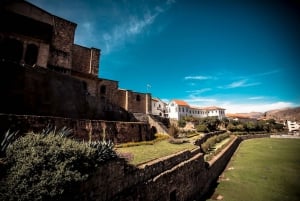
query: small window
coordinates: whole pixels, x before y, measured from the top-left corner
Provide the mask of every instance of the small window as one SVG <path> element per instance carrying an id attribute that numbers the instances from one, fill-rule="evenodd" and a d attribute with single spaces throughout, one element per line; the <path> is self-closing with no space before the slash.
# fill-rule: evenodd
<path id="1" fill-rule="evenodd" d="M 104 85 L 103 84 L 100 88 L 100 94 L 105 94 L 106 92 L 106 86 Z"/>
<path id="2" fill-rule="evenodd" d="M 136 101 L 140 101 L 141 99 L 140 95 L 137 95 L 136 97 Z"/>
<path id="3" fill-rule="evenodd" d="M 83 82 L 83 88 L 86 92 L 87 90 L 87 83 L 83 81 L 82 84 Z"/>
<path id="4" fill-rule="evenodd" d="M 172 190 L 174 191 L 170 192 L 170 201 L 176 201 L 177 199 L 176 194 L 176 190 Z"/>

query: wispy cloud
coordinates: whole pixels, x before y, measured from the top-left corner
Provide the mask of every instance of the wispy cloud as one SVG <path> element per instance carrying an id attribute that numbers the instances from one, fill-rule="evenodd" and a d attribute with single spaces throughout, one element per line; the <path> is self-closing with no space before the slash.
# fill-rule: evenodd
<path id="1" fill-rule="evenodd" d="M 144 12 L 143 16 L 134 15 L 130 15 L 128 19 L 121 23 L 117 25 L 110 31 L 106 32 L 102 34 L 102 38 L 104 42 L 105 47 L 103 51 L 107 54 L 111 52 L 114 48 L 122 46 L 127 40 L 130 40 L 136 36 L 140 34 L 144 33 L 145 29 L 155 22 L 156 18 L 161 14 L 165 12 L 169 9 L 171 5 L 175 3 L 175 1 L 173 0 L 169 0 L 164 3 L 164 4 L 157 6 L 153 9 L 148 9 Z"/>
<path id="2" fill-rule="evenodd" d="M 131 16 L 127 22 L 114 27 L 114 28 L 111 32 L 107 32 L 102 35 L 102 39 L 104 40 L 105 50 L 103 51 L 107 54 L 110 53 L 113 49 L 114 48 L 121 45 L 128 39 L 132 37 L 141 33 L 145 28 L 153 23 L 155 19 L 158 15 L 158 12 L 157 12 L 153 14 L 149 13 L 145 14 L 142 18 L 140 18 L 136 16 Z"/>
<path id="3" fill-rule="evenodd" d="M 205 88 L 201 89 L 195 90 L 189 90 L 185 92 L 192 94 L 190 95 L 198 95 L 208 91 L 211 91 L 213 89 L 209 88 Z"/>
<path id="4" fill-rule="evenodd" d="M 254 100 L 260 100 L 266 98 L 262 96 L 257 96 L 255 97 L 251 97 L 247 99 Z"/>
<path id="5" fill-rule="evenodd" d="M 273 70 L 271 71 L 265 72 L 254 75 L 255 76 L 257 77 L 269 75 L 278 73 L 281 71 L 277 70 Z"/>
<path id="6" fill-rule="evenodd" d="M 241 80 L 234 82 L 233 82 L 229 84 L 224 86 L 220 86 L 219 88 L 228 89 L 234 88 L 247 87 L 259 85 L 262 83 L 258 82 L 248 82 L 248 80 L 246 79 L 242 80 Z"/>
<path id="7" fill-rule="evenodd" d="M 191 103 L 191 105 L 197 105 L 201 106 L 203 103 L 204 101 L 205 103 L 210 102 L 208 103 L 216 102 L 217 100 L 212 98 L 196 97 L 193 98 L 185 99 L 186 102 Z"/>
<path id="8" fill-rule="evenodd" d="M 205 76 L 199 75 L 197 76 L 187 76 L 183 78 L 186 80 L 203 80 L 214 79 L 214 77 L 209 76 Z"/>

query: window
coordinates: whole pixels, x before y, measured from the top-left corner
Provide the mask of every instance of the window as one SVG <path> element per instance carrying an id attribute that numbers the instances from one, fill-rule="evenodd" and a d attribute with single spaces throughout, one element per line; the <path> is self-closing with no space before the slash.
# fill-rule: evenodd
<path id="1" fill-rule="evenodd" d="M 172 190 L 174 191 L 170 192 L 170 201 L 176 201 L 177 200 L 176 191 L 177 190 Z"/>
<path id="2" fill-rule="evenodd" d="M 38 48 L 37 46 L 33 44 L 31 44 L 27 45 L 27 47 L 25 57 L 25 63 L 32 66 L 35 64 L 36 64 L 38 55 Z"/>
<path id="3" fill-rule="evenodd" d="M 83 88 L 86 92 L 87 90 L 87 83 L 83 81 L 82 84 L 83 84 Z"/>
<path id="4" fill-rule="evenodd" d="M 136 95 L 136 101 L 140 101 L 141 99 L 140 95 Z"/>
<path id="5" fill-rule="evenodd" d="M 100 94 L 105 94 L 106 92 L 106 86 L 104 85 L 103 84 L 100 88 Z"/>

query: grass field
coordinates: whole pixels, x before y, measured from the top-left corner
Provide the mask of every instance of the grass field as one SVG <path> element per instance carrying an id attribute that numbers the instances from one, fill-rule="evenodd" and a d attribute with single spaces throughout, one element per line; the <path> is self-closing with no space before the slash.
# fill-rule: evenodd
<path id="1" fill-rule="evenodd" d="M 169 140 L 164 140 L 154 143 L 153 145 L 133 146 L 132 147 L 116 148 L 117 152 L 125 153 L 129 153 L 133 155 L 133 160 L 128 162 L 131 164 L 137 165 L 138 164 L 152 160 L 162 157 L 167 156 L 186 149 L 191 150 L 197 147 L 191 143 L 176 144 L 172 144 L 167 141 Z"/>
<path id="2" fill-rule="evenodd" d="M 225 201 L 300 201 L 300 139 L 283 139 L 261 138 L 259 139 L 247 140 L 241 143 L 240 147 L 232 158 L 226 170 L 223 174 L 215 191 L 213 196 L 210 200 L 215 200 L 216 196 Z"/>

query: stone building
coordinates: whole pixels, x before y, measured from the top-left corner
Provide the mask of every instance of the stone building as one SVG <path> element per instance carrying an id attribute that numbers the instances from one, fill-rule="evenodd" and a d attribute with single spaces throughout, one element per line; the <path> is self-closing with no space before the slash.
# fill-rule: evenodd
<path id="1" fill-rule="evenodd" d="M 0 113 L 10 112 L 18 114 L 30 114 L 58 116 L 77 118 L 121 120 L 127 121 L 131 120 L 130 113 L 148 113 L 151 109 L 151 94 L 134 92 L 130 90 L 119 89 L 118 85 L 118 81 L 111 80 L 98 77 L 100 72 L 99 67 L 101 54 L 101 50 L 93 47 L 89 48 L 74 44 L 74 37 L 77 24 L 54 15 L 24 0 L 18 0 L 16 1 L 5 1 L 0 3 L 0 48 L 1 78 L 6 87 L 0 87 L 0 91 L 5 98 L 1 100 Z M 14 103 L 19 106 L 10 107 L 7 103 Z M 24 66 L 24 70 L 19 68 Z M 14 83 L 10 82 L 14 79 Z"/>

